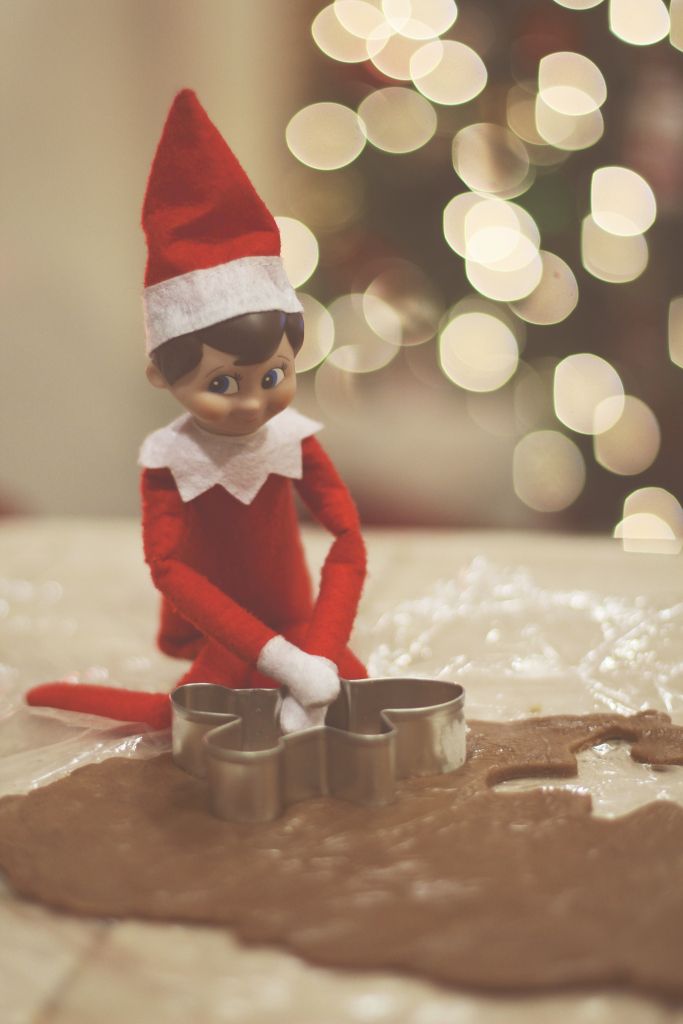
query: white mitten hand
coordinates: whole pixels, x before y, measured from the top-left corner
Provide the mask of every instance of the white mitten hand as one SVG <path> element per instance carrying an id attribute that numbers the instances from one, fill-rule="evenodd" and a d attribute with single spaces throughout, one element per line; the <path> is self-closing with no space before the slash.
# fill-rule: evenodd
<path id="1" fill-rule="evenodd" d="M 306 708 L 327 706 L 337 697 L 340 687 L 338 671 L 333 662 L 323 657 L 307 654 L 281 636 L 274 636 L 261 650 L 257 663 L 257 670 L 274 679 L 287 689 L 300 705 Z"/>
<path id="2" fill-rule="evenodd" d="M 323 725 L 327 709 L 326 705 L 316 708 L 303 708 L 292 695 L 286 695 L 283 700 L 280 711 L 280 725 L 282 732 L 288 734 Z"/>

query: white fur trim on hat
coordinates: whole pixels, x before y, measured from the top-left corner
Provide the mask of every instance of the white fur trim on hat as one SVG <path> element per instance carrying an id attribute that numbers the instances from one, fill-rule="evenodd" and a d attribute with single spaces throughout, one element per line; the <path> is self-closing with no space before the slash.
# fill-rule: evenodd
<path id="1" fill-rule="evenodd" d="M 286 275 L 281 256 L 249 256 L 209 268 L 189 272 L 146 287 L 143 296 L 148 354 L 167 340 L 246 313 L 279 310 L 286 313 L 302 312 L 302 307 Z"/>

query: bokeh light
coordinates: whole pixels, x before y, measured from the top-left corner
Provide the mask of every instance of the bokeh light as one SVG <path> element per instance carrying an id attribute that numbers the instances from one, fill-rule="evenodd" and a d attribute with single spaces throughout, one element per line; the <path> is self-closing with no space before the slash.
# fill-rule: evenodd
<path id="1" fill-rule="evenodd" d="M 547 143 L 537 130 L 535 112 L 536 92 L 530 82 L 528 87 L 522 84 L 512 86 L 508 91 L 506 101 L 507 122 L 510 128 L 525 144 L 545 147 Z"/>
<path id="2" fill-rule="evenodd" d="M 449 379 L 459 386 L 470 391 L 487 392 L 500 388 L 511 378 L 517 368 L 519 353 L 516 336 L 504 319 L 497 315 L 494 307 L 489 310 L 466 310 L 454 316 L 439 335 L 439 359 L 442 370 Z"/>
<path id="3" fill-rule="evenodd" d="M 529 261 L 520 266 L 506 265 L 506 259 L 493 264 L 486 265 L 467 259 L 465 265 L 466 275 L 471 285 L 484 296 L 502 302 L 512 302 L 526 297 L 538 286 L 542 278 L 543 266 L 539 252 L 535 250 Z M 527 250 L 527 246 L 522 244 L 521 251 Z M 520 236 L 521 242 L 527 241 Z M 511 256 L 510 263 L 515 259 Z"/>
<path id="4" fill-rule="evenodd" d="M 363 295 L 354 293 L 338 297 L 328 307 L 334 323 L 337 344 L 328 357 L 327 362 L 348 373 L 371 373 L 384 367 L 396 357 L 400 340 L 397 322 L 395 328 L 396 333 L 390 342 L 379 336 L 371 327 L 364 312 Z"/>
<path id="5" fill-rule="evenodd" d="M 408 38 L 400 34 L 392 34 L 387 36 L 384 32 L 378 32 L 369 39 L 366 46 L 367 53 L 376 68 L 388 77 L 403 81 L 411 80 L 411 60 L 414 54 L 424 45 L 422 41 Z"/>
<path id="6" fill-rule="evenodd" d="M 520 440 L 515 448 L 513 456 L 513 485 L 516 494 L 525 505 L 539 512 L 557 512 L 569 507 L 583 490 L 586 474 L 583 456 L 574 442 L 558 431 L 543 430 L 530 433 Z"/>
<path id="7" fill-rule="evenodd" d="M 467 248 L 468 242 L 465 232 L 466 217 L 471 210 L 485 198 L 472 192 L 468 191 L 454 196 L 443 210 L 443 231 L 445 239 L 450 247 L 463 258 L 467 258 Z"/>
<path id="8" fill-rule="evenodd" d="M 442 34 L 450 28 L 456 20 L 458 12 L 455 0 L 382 0 L 382 8 L 387 21 L 395 31 L 409 38 L 422 40 L 431 39 Z"/>
<path id="9" fill-rule="evenodd" d="M 591 183 L 591 211 L 594 221 L 604 230 L 616 235 L 629 236 L 642 234 L 654 223 L 656 216 L 656 201 L 653 191 L 643 177 L 626 167 L 601 167 L 593 173 Z"/>
<path id="10" fill-rule="evenodd" d="M 334 5 L 335 14 L 342 26 L 350 33 L 362 39 L 367 40 L 374 34 L 384 31 L 388 34 L 392 31 L 386 22 L 381 7 L 369 0 L 335 0 Z"/>
<path id="11" fill-rule="evenodd" d="M 328 310 L 315 298 L 305 293 L 298 293 L 298 297 L 302 304 L 305 327 L 303 344 L 296 358 L 296 366 L 297 374 L 308 371 L 319 365 L 329 354 L 333 347 L 335 338 L 334 321 Z"/>
<path id="12" fill-rule="evenodd" d="M 601 71 L 589 58 L 571 51 L 563 51 L 550 54 L 542 58 L 539 65 L 538 80 L 539 94 L 546 105 L 557 112 L 574 117 L 587 115 L 601 106 L 607 97 L 606 83 Z"/>
<path id="13" fill-rule="evenodd" d="M 594 437 L 594 452 L 596 460 L 609 471 L 619 475 L 634 475 L 644 471 L 652 465 L 659 451 L 661 437 L 659 425 L 656 416 L 646 403 L 633 396 L 626 396 L 623 400 L 621 413 L 611 427 Z M 603 403 L 604 415 L 611 417 L 610 403 L 614 403 L 620 400 L 608 399 Z M 614 405 L 614 410 L 618 410 L 618 405 Z"/>
<path id="14" fill-rule="evenodd" d="M 487 82 L 487 74 L 484 62 L 472 48 L 462 43 L 451 40 L 433 40 L 420 47 L 413 55 L 410 62 L 411 77 L 417 89 L 430 100 L 442 105 L 454 105 L 466 103 L 480 94 Z"/>
<path id="15" fill-rule="evenodd" d="M 642 235 L 618 236 L 599 227 L 590 214 L 583 219 L 581 233 L 581 243 L 582 261 L 585 269 L 598 279 L 617 284 L 630 282 L 640 276 L 647 266 L 649 255 L 647 242 Z"/>
<path id="16" fill-rule="evenodd" d="M 343 104 L 322 101 L 303 108 L 289 122 L 286 129 L 286 141 L 293 155 L 304 164 L 319 170 L 330 170 L 342 167 L 352 162 L 364 148 L 366 137 L 357 114 Z"/>
<path id="17" fill-rule="evenodd" d="M 530 163 L 527 151 L 523 143 L 508 129 L 492 123 L 479 123 L 469 125 L 458 132 L 453 141 L 452 158 L 456 172 L 469 188 L 482 193 L 495 194 L 507 193 L 523 183 L 528 176 Z"/>
<path id="18" fill-rule="evenodd" d="M 626 43 L 639 46 L 652 44 L 658 42 L 668 34 L 670 26 L 669 12 L 663 0 L 609 0 L 609 26 L 614 35 Z"/>
<path id="19" fill-rule="evenodd" d="M 660 487 L 644 487 L 633 492 L 625 499 L 622 520 L 614 530 L 614 536 L 622 538 L 624 550 L 643 553 L 657 553 L 678 554 L 683 547 L 683 509 L 677 499 L 671 493 Z"/>
<path id="20" fill-rule="evenodd" d="M 683 0 L 671 0 L 669 12 L 671 24 L 670 31 L 670 41 L 672 46 L 679 50 L 683 50 Z"/>
<path id="21" fill-rule="evenodd" d="M 458 6 L 454 0 L 330 0 L 313 20 L 312 35 L 321 52 L 343 64 L 369 62 L 351 92 L 357 112 L 338 103 L 313 104 L 292 118 L 286 134 L 291 151 L 305 167 L 330 173 L 316 176 L 301 167 L 310 184 L 289 207 L 292 217 L 280 219 L 286 268 L 297 286 L 309 278 L 318 262 L 316 235 L 324 247 L 325 292 L 345 292 L 326 307 L 303 295 L 308 330 L 297 368 L 316 371 L 315 388 L 322 409 L 341 419 L 379 384 L 368 379 L 406 349 L 393 373 L 400 376 L 416 358 L 430 387 L 444 393 L 454 384 L 468 392 L 463 399 L 474 424 L 505 438 L 524 436 L 515 449 L 513 473 L 516 495 L 532 509 L 552 513 L 570 507 L 585 485 L 586 468 L 580 449 L 561 429 L 592 436 L 596 462 L 616 475 L 635 475 L 653 464 L 661 438 L 653 409 L 633 396 L 626 396 L 618 370 L 597 354 L 578 351 L 564 359 L 525 352 L 529 363 L 520 362 L 528 324 L 547 326 L 564 322 L 578 306 L 579 286 L 573 269 L 557 254 L 540 250 L 540 233 L 534 218 L 514 200 L 538 182 L 527 203 L 563 252 L 571 252 L 564 236 L 576 216 L 571 198 L 597 163 L 570 157 L 604 139 L 603 108 L 610 88 L 608 111 L 624 118 L 621 143 L 615 148 L 613 130 L 600 148 L 604 162 L 630 160 L 654 185 L 665 217 L 673 210 L 663 163 L 639 157 L 660 150 L 635 138 L 649 120 L 646 107 L 624 99 L 607 50 L 598 64 L 579 50 L 601 53 L 579 42 L 600 15 L 556 16 L 567 30 L 543 35 L 542 18 L 529 35 L 515 32 L 511 78 L 504 71 L 471 109 L 437 112 L 434 106 L 456 107 L 477 99 L 489 83 L 483 56 L 494 55 L 509 24 L 475 4 Z M 453 197 L 443 212 L 443 234 L 449 246 L 463 258 L 465 275 L 475 292 L 447 311 L 429 276 L 408 260 L 394 259 L 394 238 L 358 222 L 365 212 L 364 176 L 371 180 L 375 158 L 349 169 L 367 142 L 387 154 L 407 154 L 427 146 L 440 130 L 439 145 L 451 134 L 453 167 L 468 190 Z M 579 222 L 583 268 L 603 283 L 624 284 L 636 280 L 648 266 L 649 249 L 645 234 L 656 220 L 657 201 L 647 180 L 627 167 L 606 166 L 592 173 L 590 214 Z M 642 488 L 626 498 L 622 520 L 615 531 L 627 550 L 663 550 L 661 544 L 683 546 L 683 509 L 663 488 Z M 672 45 L 683 49 L 683 0 L 649 0 L 608 0 L 610 29 L 621 41 L 644 47 L 671 34 Z M 670 300 L 668 338 L 670 361 L 683 368 L 683 294 Z M 576 13 L 598 7 L 602 0 L 555 0 L 556 5 Z M 643 68 L 633 64 L 628 96 L 644 93 Z M 582 307 L 575 319 L 577 337 L 585 330 L 588 310 Z M 434 144 L 418 160 L 423 168 L 441 152 Z M 398 182 L 408 173 L 411 161 L 395 161 Z M 559 331 L 557 351 L 566 351 L 566 335 Z M 429 342 L 437 336 L 438 361 Z M 586 286 L 585 304 L 596 289 Z"/>
<path id="22" fill-rule="evenodd" d="M 333 3 L 320 11 L 313 21 L 311 29 L 314 40 L 323 53 L 333 59 L 343 63 L 358 63 L 367 59 L 368 55 L 366 42 L 360 37 L 349 32 L 338 19 Z"/>
<path id="23" fill-rule="evenodd" d="M 560 421 L 571 429 L 581 434 L 593 434 L 598 429 L 606 430 L 616 423 L 624 409 L 624 391 L 621 379 L 616 370 L 602 357 L 589 353 L 576 353 L 560 361 L 555 370 L 553 388 L 555 414 Z M 606 399 L 613 403 L 611 410 L 606 407 Z M 601 411 L 598 423 L 598 407 Z"/>
<path id="24" fill-rule="evenodd" d="M 435 336 L 443 311 L 442 299 L 429 279 L 417 266 L 407 261 L 395 259 L 386 262 L 367 288 L 363 297 L 363 311 L 369 325 L 378 335 L 391 343 L 412 346 L 423 344 Z"/>
<path id="25" fill-rule="evenodd" d="M 532 216 L 522 207 L 517 204 L 486 195 L 482 195 L 468 191 L 457 195 L 450 200 L 443 212 L 443 230 L 445 239 L 451 248 L 464 258 L 485 264 L 498 265 L 498 269 L 504 269 L 502 261 L 509 261 L 506 265 L 514 268 L 525 264 L 524 253 L 530 259 L 540 244 L 540 233 Z"/>
<path id="26" fill-rule="evenodd" d="M 437 116 L 431 104 L 424 97 L 410 89 L 398 87 L 389 87 L 371 92 L 360 104 L 358 112 L 364 126 L 369 141 L 379 149 L 392 153 L 404 153 L 416 150 L 427 143 L 435 133 L 437 125 Z"/>
<path id="27" fill-rule="evenodd" d="M 545 325 L 558 323 L 566 319 L 577 305 L 579 294 L 577 281 L 570 267 L 555 253 L 541 251 L 542 273 L 541 280 L 534 290 L 526 297 L 510 304 L 513 311 L 522 319 L 532 324 Z"/>
<path id="28" fill-rule="evenodd" d="M 668 322 L 668 345 L 669 355 L 673 363 L 679 366 L 683 367 L 683 296 L 679 296 L 671 300 L 669 307 Z"/>
<path id="29" fill-rule="evenodd" d="M 557 4 L 563 7 L 574 10 L 586 10 L 596 6 L 603 1 L 601 0 L 554 0 Z"/>
<path id="30" fill-rule="evenodd" d="M 576 116 L 561 113 L 546 104 L 539 94 L 535 101 L 535 122 L 538 133 L 548 144 L 567 151 L 576 151 L 588 148 L 596 143 L 604 134 L 604 122 L 600 109 L 595 109 L 584 115 Z"/>
<path id="31" fill-rule="evenodd" d="M 683 541 L 675 535 L 669 524 L 656 514 L 645 512 L 638 512 L 624 517 L 617 525 L 614 530 L 614 537 L 621 539 L 624 551 L 634 553 L 669 554 L 679 554 L 683 545 Z"/>
<path id="32" fill-rule="evenodd" d="M 319 249 L 317 239 L 311 230 L 299 220 L 293 218 L 279 216 L 275 218 L 281 237 L 281 253 L 286 273 L 293 287 L 297 288 L 309 279 L 317 267 L 319 256 Z"/>
<path id="33" fill-rule="evenodd" d="M 465 255 L 467 259 L 503 270 L 514 270 L 527 265 L 538 251 L 540 236 L 537 226 L 530 215 L 518 205 L 495 198 L 481 197 L 480 201 L 472 206 L 466 213 L 464 221 Z"/>
<path id="34" fill-rule="evenodd" d="M 628 495 L 624 503 L 624 517 L 640 513 L 649 513 L 657 516 L 667 523 L 677 537 L 683 537 L 683 508 L 675 496 L 663 488 L 659 487 L 645 487 L 637 490 Z"/>

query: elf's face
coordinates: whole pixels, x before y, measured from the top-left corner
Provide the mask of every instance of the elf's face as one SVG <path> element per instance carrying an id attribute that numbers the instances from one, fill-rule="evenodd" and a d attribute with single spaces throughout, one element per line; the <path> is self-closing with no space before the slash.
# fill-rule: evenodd
<path id="1" fill-rule="evenodd" d="M 155 386 L 167 389 L 193 417 L 198 425 L 209 432 L 229 436 L 241 436 L 253 433 L 290 404 L 296 392 L 296 382 L 293 351 L 288 338 L 284 334 L 276 352 L 264 362 L 251 365 L 236 365 L 237 358 L 205 345 L 200 363 L 191 371 L 173 384 L 168 383 L 154 364 L 150 363 L 147 368 L 148 379 Z"/>

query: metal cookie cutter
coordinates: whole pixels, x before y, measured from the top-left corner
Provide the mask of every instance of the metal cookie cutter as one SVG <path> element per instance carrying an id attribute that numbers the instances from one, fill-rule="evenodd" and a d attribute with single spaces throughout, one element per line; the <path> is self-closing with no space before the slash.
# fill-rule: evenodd
<path id="1" fill-rule="evenodd" d="M 287 805 L 313 796 L 328 795 L 369 806 L 382 806 L 394 800 L 397 779 L 413 776 L 452 772 L 463 765 L 466 755 L 463 687 L 455 682 L 404 678 L 379 678 L 362 680 L 341 680 L 340 694 L 328 709 L 324 726 L 284 735 L 277 725 L 281 696 L 276 689 L 232 689 L 212 684 L 185 684 L 172 693 L 174 763 L 193 775 L 207 778 L 212 812 L 221 819 L 248 822 L 269 821 L 279 816 Z"/>

